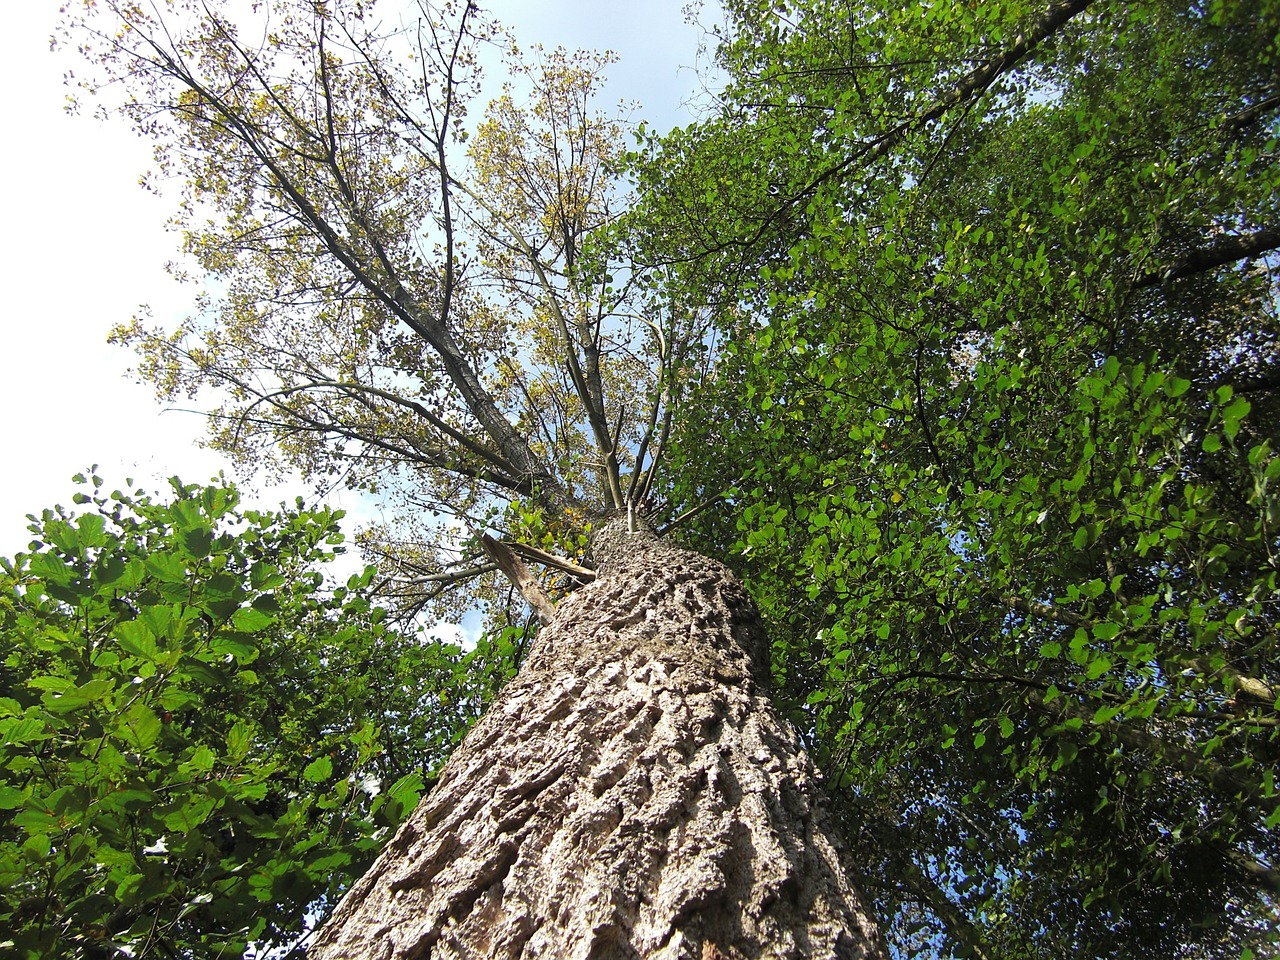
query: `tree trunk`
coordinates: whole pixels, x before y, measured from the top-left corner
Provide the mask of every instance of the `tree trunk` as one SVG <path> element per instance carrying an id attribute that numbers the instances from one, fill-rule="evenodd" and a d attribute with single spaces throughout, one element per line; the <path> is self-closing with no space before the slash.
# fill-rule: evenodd
<path id="1" fill-rule="evenodd" d="M 625 535 L 625 520 L 596 549 L 601 578 L 562 601 L 551 624 L 542 630 L 521 672 L 453 754 L 432 790 L 320 932 L 309 955 L 322 960 L 460 958 L 690 958 L 882 958 L 884 949 L 854 885 L 844 850 L 828 829 L 817 775 L 794 730 L 779 718 L 768 696 L 768 644 L 750 597 L 724 565 L 641 535 Z"/>

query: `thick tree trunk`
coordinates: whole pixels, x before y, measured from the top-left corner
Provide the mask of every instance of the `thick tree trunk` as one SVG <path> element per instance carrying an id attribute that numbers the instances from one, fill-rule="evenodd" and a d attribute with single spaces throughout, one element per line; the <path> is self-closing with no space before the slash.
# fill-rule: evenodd
<path id="1" fill-rule="evenodd" d="M 618 536 L 616 531 L 596 581 L 561 602 L 553 622 L 543 629 L 520 674 L 456 750 L 433 789 L 321 931 L 309 955 L 326 960 L 365 958 L 672 958 L 856 958 L 884 956 L 876 928 L 867 915 L 841 847 L 827 830 L 817 776 L 793 729 L 779 718 L 767 694 L 767 643 L 753 605 L 740 584 L 723 565 L 640 535 Z"/>

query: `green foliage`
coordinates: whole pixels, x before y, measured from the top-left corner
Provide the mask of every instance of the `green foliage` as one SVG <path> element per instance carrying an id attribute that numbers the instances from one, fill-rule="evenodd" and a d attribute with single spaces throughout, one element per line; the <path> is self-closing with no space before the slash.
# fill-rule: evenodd
<path id="1" fill-rule="evenodd" d="M 339 512 L 298 507 L 276 513 L 238 510 L 234 487 L 173 485 L 168 499 L 106 490 L 97 476 L 76 498 L 80 511 L 49 510 L 33 522 L 30 550 L 4 562 L 0 597 L 0 928 L 7 956 L 111 956 L 240 956 L 249 943 L 290 943 L 367 866 L 481 704 L 482 681 L 467 681 L 467 659 L 457 647 L 398 634 L 370 599 L 371 568 L 327 592 L 319 566 L 340 549 Z"/>
<path id="2" fill-rule="evenodd" d="M 863 3 L 838 5 L 729 2 L 719 59 L 730 77 L 722 116 L 647 144 L 635 160 L 647 194 L 628 234 L 640 258 L 669 263 L 673 299 L 708 304 L 731 347 L 712 386 L 685 408 L 671 498 L 688 506 L 724 493 L 736 510 L 700 513 L 689 537 L 705 551 L 730 550 L 774 628 L 775 670 L 790 708 L 828 775 L 892 942 L 905 956 L 1265 956 L 1275 952 L 1280 810 L 1273 783 L 1280 750 L 1280 490 L 1280 325 L 1276 313 L 1280 7 L 1275 4 L 1073 3 L 1055 5 Z"/>

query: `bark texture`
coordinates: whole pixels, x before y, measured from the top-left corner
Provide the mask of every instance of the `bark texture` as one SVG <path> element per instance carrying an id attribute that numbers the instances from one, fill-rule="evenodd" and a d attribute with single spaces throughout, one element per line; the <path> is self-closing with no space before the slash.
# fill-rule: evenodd
<path id="1" fill-rule="evenodd" d="M 884 951 L 852 880 L 842 849 L 825 828 L 818 778 L 793 729 L 779 718 L 767 694 L 767 642 L 749 596 L 723 564 L 626 532 L 612 524 L 595 549 L 602 577 L 561 602 L 553 622 L 543 630 L 519 675 L 453 754 L 436 785 L 321 931 L 309 955 L 324 959 L 508 958 L 745 960 L 749 958 L 880 958 Z"/>

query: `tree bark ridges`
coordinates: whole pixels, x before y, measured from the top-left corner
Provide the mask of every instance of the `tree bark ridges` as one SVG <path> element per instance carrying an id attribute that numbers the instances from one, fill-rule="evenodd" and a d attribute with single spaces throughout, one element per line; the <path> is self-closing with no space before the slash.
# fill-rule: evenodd
<path id="1" fill-rule="evenodd" d="M 877 932 L 860 904 L 842 849 L 831 839 L 818 804 L 818 777 L 793 730 L 779 719 L 768 697 L 765 636 L 745 590 L 722 564 L 648 540 L 646 549 L 610 559 L 599 580 L 562 600 L 553 623 L 542 630 L 520 674 L 459 748 L 436 783 L 398 839 L 345 898 L 311 953 L 318 958 L 563 958 L 569 960 L 881 957 Z"/>

